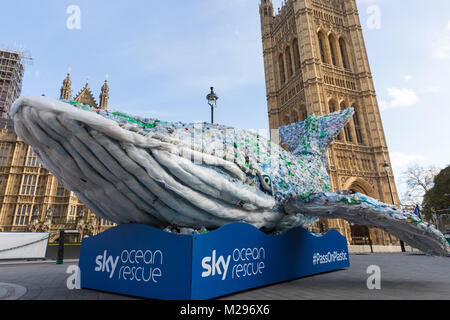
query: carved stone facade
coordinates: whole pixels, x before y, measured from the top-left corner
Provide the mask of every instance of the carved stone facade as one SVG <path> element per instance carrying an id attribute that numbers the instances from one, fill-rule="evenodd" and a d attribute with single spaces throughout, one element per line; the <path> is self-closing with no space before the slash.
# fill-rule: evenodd
<path id="1" fill-rule="evenodd" d="M 353 106 L 356 112 L 353 118 L 330 148 L 329 155 L 329 170 L 334 190 L 351 190 L 366 194 L 387 203 L 399 204 L 393 173 L 389 172 L 392 191 L 392 197 L 384 164 L 391 165 L 370 68 L 355 0 L 287 0 L 281 9 L 275 14 L 271 0 L 261 0 L 260 10 L 269 120 L 273 140 L 277 141 L 276 130 L 282 125 L 304 120 L 310 114 L 322 115 Z M 350 243 L 356 244 L 360 238 L 370 236 L 367 228 L 356 226 L 351 227 L 347 222 L 340 220 L 321 220 L 317 227 L 322 231 L 329 229 L 337 229 L 348 238 Z M 371 229 L 370 234 L 373 244 L 384 245 L 397 244 L 399 240 L 377 229 Z"/>
<path id="2" fill-rule="evenodd" d="M 84 104 L 86 104 L 99 109 L 107 110 L 109 98 L 109 87 L 106 79 L 101 89 L 99 104 L 96 101 L 89 87 L 88 80 L 83 88 L 76 96 L 72 98 L 72 94 L 70 72 L 64 80 L 60 92 L 60 99 L 71 100 Z"/>
<path id="3" fill-rule="evenodd" d="M 58 237 L 57 231 L 62 229 L 79 231 L 75 241 L 80 241 L 83 237 L 95 235 L 113 226 L 111 222 L 98 218 L 86 207 L 79 200 L 74 193 L 64 188 L 53 175 L 38 162 L 37 157 L 33 150 L 20 139 L 15 133 L 11 119 L 0 119 L 0 232 L 55 232 L 53 236 Z M 96 103 L 87 84 L 73 100 L 84 103 Z M 64 81 L 61 90 L 61 97 L 71 101 L 71 82 L 69 74 Z M 109 89 L 105 80 L 101 93 L 99 107 L 106 109 L 109 95 Z"/>

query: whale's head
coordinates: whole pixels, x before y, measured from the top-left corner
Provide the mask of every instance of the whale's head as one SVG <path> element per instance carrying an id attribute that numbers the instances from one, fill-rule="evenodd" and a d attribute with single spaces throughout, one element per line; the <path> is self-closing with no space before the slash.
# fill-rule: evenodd
<path id="1" fill-rule="evenodd" d="M 150 139 L 125 128 L 115 117 L 105 117 L 101 115 L 107 111 L 101 110 L 95 110 L 90 106 L 53 99 L 43 96 L 24 96 L 15 101 L 10 110 L 10 116 L 13 120 L 16 133 L 25 143 L 31 146 L 39 158 L 41 164 L 53 174 L 63 186 L 74 192 L 77 197 L 96 214 L 101 217 L 120 224 L 138 222 L 159 226 L 163 225 L 160 220 L 153 217 L 148 213 L 152 208 L 146 205 L 157 201 L 156 197 L 144 192 L 143 188 L 136 181 L 136 176 L 143 175 L 145 171 L 127 158 L 124 149 L 142 146 L 163 148 L 168 145 L 161 141 Z M 123 168 L 127 163 L 130 167 L 133 173 L 128 172 Z M 136 190 L 131 190 L 128 184 L 136 185 Z"/>
<path id="2" fill-rule="evenodd" d="M 137 222 L 158 226 L 174 225 L 192 227 L 216 227 L 235 221 L 246 221 L 258 226 L 274 223 L 278 215 L 272 213 L 276 204 L 272 195 L 257 188 L 249 180 L 244 154 L 239 158 L 242 162 L 237 163 L 235 149 L 232 142 L 225 150 L 228 154 L 219 156 L 213 149 L 227 142 L 225 126 L 212 126 L 196 128 L 195 124 L 171 123 L 132 117 L 122 113 L 100 110 L 70 101 L 62 101 L 40 96 L 20 97 L 13 105 L 10 113 L 17 134 L 26 144 L 30 145 L 38 156 L 42 165 L 46 168 L 68 189 L 74 192 L 80 200 L 99 216 L 120 224 Z M 191 140 L 191 134 L 194 130 L 205 131 L 205 140 L 200 140 L 201 147 L 184 143 Z M 265 191 L 271 191 L 271 182 L 264 175 L 260 178 L 265 182 Z"/>

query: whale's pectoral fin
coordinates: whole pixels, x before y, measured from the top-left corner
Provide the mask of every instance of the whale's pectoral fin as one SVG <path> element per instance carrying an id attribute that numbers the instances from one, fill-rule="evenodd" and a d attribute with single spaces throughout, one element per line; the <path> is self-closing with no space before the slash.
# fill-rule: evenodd
<path id="1" fill-rule="evenodd" d="M 339 193 L 326 193 L 318 195 L 312 197 L 306 202 L 298 200 L 291 200 L 285 204 L 285 210 L 290 214 L 301 213 L 310 216 L 335 219 L 345 219 L 351 223 L 381 229 L 404 241 L 412 247 L 419 249 L 426 253 L 439 256 L 450 256 L 450 248 L 443 234 L 431 225 L 423 221 L 413 213 L 406 213 L 392 206 L 381 203 L 376 200 L 364 195 L 358 193 L 354 194 L 344 194 Z"/>
<path id="2" fill-rule="evenodd" d="M 326 154 L 329 146 L 332 142 L 339 134 L 354 114 L 354 108 L 349 108 L 334 113 L 318 117 L 311 115 L 304 121 L 295 123 L 279 127 L 279 133 L 281 142 L 288 147 L 290 152 L 297 155 L 308 154 L 314 154 L 321 155 Z"/>

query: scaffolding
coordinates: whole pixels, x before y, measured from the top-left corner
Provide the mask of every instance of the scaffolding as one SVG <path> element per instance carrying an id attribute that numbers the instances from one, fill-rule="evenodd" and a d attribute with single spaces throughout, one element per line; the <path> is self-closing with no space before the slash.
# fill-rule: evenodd
<path id="1" fill-rule="evenodd" d="M 15 50 L 0 49 L 0 118 L 7 118 L 9 117 L 8 113 L 13 102 L 20 96 L 22 88 L 22 82 L 26 65 L 31 65 L 33 61 L 30 54 L 21 50 Z"/>

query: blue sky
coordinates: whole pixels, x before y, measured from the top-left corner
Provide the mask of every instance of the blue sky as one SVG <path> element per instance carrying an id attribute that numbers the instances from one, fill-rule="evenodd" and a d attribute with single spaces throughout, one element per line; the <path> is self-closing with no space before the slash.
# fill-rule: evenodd
<path id="1" fill-rule="evenodd" d="M 90 87 L 97 98 L 106 74 L 109 74 L 110 94 L 110 107 L 138 115 L 155 117 L 171 121 L 209 121 L 209 110 L 205 98 L 210 86 L 215 86 L 220 98 L 216 116 L 218 122 L 232 126 L 265 131 L 268 127 L 263 61 L 258 6 L 260 0 L 192 0 L 188 1 L 174 0 L 157 1 L 146 0 L 113 1 L 99 0 L 39 0 L 3 1 L 0 16 L 0 45 L 15 49 L 20 48 L 30 51 L 35 63 L 27 67 L 22 94 L 43 94 L 58 98 L 61 84 L 70 66 L 75 94 L 83 87 L 88 76 Z M 450 69 L 450 2 L 446 0 L 357 0 L 368 53 L 391 157 L 398 183 L 402 172 L 413 163 L 443 167 L 450 163 L 450 93 L 448 89 Z M 80 29 L 71 30 L 67 26 L 68 15 L 67 8 L 73 4 L 81 8 Z M 379 13 L 378 25 L 373 25 L 374 11 Z M 279 8 L 281 1 L 276 0 L 273 5 Z"/>

